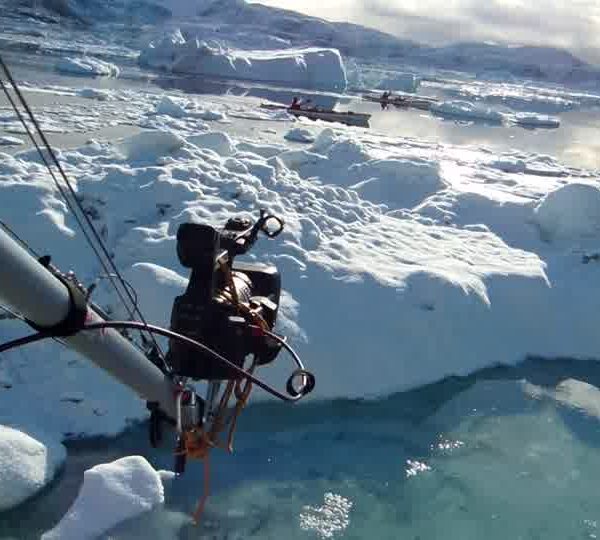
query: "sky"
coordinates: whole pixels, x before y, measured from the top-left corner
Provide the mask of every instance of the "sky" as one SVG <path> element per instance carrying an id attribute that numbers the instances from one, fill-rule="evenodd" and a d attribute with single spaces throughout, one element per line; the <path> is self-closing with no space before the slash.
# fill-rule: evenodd
<path id="1" fill-rule="evenodd" d="M 437 44 L 470 40 L 558 46 L 578 52 L 600 47 L 600 0 L 258 0 L 264 4 L 295 10 L 333 20 L 349 21 L 380 29 L 393 34 L 426 43 Z"/>

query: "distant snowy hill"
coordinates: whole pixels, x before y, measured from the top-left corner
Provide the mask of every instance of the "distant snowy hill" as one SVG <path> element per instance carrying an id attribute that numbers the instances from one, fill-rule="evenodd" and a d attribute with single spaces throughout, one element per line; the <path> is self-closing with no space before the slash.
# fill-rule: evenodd
<path id="1" fill-rule="evenodd" d="M 458 67 L 467 71 L 478 70 L 506 72 L 528 78 L 556 80 L 600 80 L 600 70 L 582 61 L 566 50 L 549 47 L 531 46 L 509 46 L 496 44 L 476 43 L 460 43 L 440 48 L 433 48 L 423 47 L 414 57 L 424 63 L 429 62 L 440 68 L 454 69 Z"/>
<path id="2" fill-rule="evenodd" d="M 524 46 L 520 47 L 485 43 L 462 43 L 441 47 L 433 47 L 406 40 L 372 29 L 348 23 L 335 23 L 287 10 L 247 3 L 243 0 L 156 0 L 152 2 L 144 0 L 21 0 L 21 6 L 38 9 L 41 5 L 47 10 L 76 18 L 85 22 L 108 20 L 130 23 L 176 24 L 191 34 L 202 31 L 215 32 L 223 39 L 242 34 L 251 35 L 259 42 L 264 39 L 281 40 L 295 47 L 317 46 L 338 48 L 343 55 L 366 60 L 387 60 L 407 66 L 452 70 L 481 74 L 493 71 L 520 77 L 560 82 L 600 82 L 600 69 L 561 49 L 549 47 Z M 252 43 L 249 48 L 257 48 L 256 43 Z"/>
<path id="3" fill-rule="evenodd" d="M 4 9 L 12 9 L 16 15 L 39 19 L 43 22 L 53 22 L 54 15 L 70 18 L 88 24 L 101 21 L 119 20 L 141 22 L 156 22 L 173 17 L 173 11 L 156 3 L 142 0 L 126 0 L 122 1 L 106 0 L 0 0 L 0 6 Z"/>

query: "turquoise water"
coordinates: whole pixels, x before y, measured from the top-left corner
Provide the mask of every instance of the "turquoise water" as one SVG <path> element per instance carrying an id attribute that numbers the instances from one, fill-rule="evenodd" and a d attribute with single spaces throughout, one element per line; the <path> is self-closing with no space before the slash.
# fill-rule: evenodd
<path id="1" fill-rule="evenodd" d="M 293 407 L 277 404 L 255 406 L 246 411 L 239 428 L 234 456 L 213 452 L 212 494 L 200 526 L 193 526 L 187 517 L 202 492 L 202 465 L 190 464 L 185 476 L 166 485 L 166 506 L 119 526 L 106 538 L 121 539 L 157 538 L 166 539 L 318 538 L 437 539 L 568 539 L 596 538 L 600 507 L 597 491 L 597 472 L 600 466 L 600 428 L 594 407 L 600 408 L 600 390 L 585 384 L 586 400 L 555 391 L 568 378 L 600 384 L 600 370 L 595 363 L 529 361 L 519 368 L 489 370 L 467 379 L 454 379 L 375 402 L 339 401 Z M 76 495 L 85 468 L 129 454 L 144 454 L 157 468 L 172 468 L 170 450 L 151 450 L 146 439 L 145 426 L 138 426 L 115 441 L 97 440 L 70 444 L 68 464 L 60 478 L 45 492 L 12 512 L 0 514 L 0 538 L 35 538 L 59 519 Z"/>

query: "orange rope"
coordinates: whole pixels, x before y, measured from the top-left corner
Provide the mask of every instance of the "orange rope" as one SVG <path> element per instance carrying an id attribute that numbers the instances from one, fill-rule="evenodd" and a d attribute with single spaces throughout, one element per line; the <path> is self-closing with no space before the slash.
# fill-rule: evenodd
<path id="1" fill-rule="evenodd" d="M 226 388 L 221 397 L 211 429 L 207 432 L 202 429 L 190 431 L 184 435 L 185 447 L 184 451 L 190 458 L 204 460 L 204 491 L 192 516 L 196 524 L 200 521 L 209 494 L 210 480 L 210 465 L 209 460 L 210 450 L 215 447 L 223 448 L 231 454 L 233 450 L 233 440 L 239 416 L 249 400 L 252 388 L 252 382 L 247 379 L 244 386 L 242 378 L 237 380 L 229 380 Z M 247 307 L 240 303 L 231 270 L 225 263 L 220 266 L 225 273 L 228 290 L 232 303 L 240 313 L 250 318 L 254 324 L 263 329 L 268 329 L 268 325 L 264 319 Z M 226 446 L 219 439 L 219 434 L 226 427 L 225 417 L 228 404 L 233 393 L 235 394 L 236 404 L 229 422 L 230 426 Z M 248 371 L 252 375 L 257 366 L 256 357 Z"/>
<path id="2" fill-rule="evenodd" d="M 204 491 L 202 496 L 198 503 L 196 508 L 192 516 L 195 523 L 198 524 L 203 513 L 205 505 L 209 495 L 210 481 L 210 468 L 209 455 L 208 452 L 204 460 Z"/>

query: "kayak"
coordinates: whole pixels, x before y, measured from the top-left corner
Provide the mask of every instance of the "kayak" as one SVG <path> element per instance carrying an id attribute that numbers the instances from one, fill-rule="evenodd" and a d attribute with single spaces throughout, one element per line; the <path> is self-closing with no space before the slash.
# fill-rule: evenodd
<path id="1" fill-rule="evenodd" d="M 403 95 L 404 96 L 393 96 L 386 100 L 382 99 L 380 96 L 365 94 L 362 96 L 365 100 L 384 104 L 386 103 L 398 107 L 408 107 L 417 108 L 423 110 L 429 110 L 436 100 L 432 98 Z"/>
<path id="2" fill-rule="evenodd" d="M 273 110 L 284 110 L 297 117 L 305 117 L 314 120 L 321 120 L 331 122 L 337 122 L 352 126 L 363 127 L 369 127 L 370 114 L 360 113 L 356 113 L 351 111 L 343 112 L 328 110 L 330 111 L 315 109 L 292 109 L 287 106 L 263 103 L 259 106 L 264 109 Z"/>
<path id="3" fill-rule="evenodd" d="M 405 105 L 408 101 L 406 97 L 400 96 L 391 97 L 386 100 L 379 96 L 367 94 L 363 94 L 362 98 L 365 100 L 380 103 L 386 103 L 396 105 Z"/>

